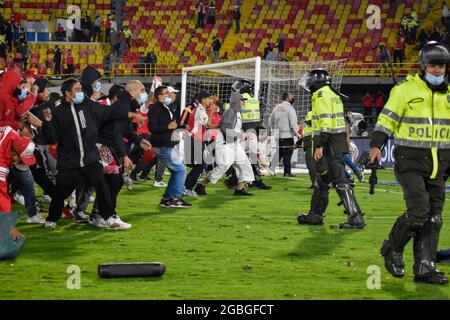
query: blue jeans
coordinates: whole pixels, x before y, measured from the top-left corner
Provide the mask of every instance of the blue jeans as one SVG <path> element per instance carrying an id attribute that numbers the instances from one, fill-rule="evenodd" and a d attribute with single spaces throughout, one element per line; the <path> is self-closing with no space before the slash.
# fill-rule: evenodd
<path id="1" fill-rule="evenodd" d="M 163 163 L 164 163 L 171 173 L 171 176 L 164 194 L 162 199 L 168 199 L 181 198 L 184 190 L 184 185 L 186 176 L 185 167 L 184 163 L 176 148 L 164 147 L 154 147 L 153 149 L 157 158 Z"/>
<path id="2" fill-rule="evenodd" d="M 28 169 L 24 171 L 18 170 L 17 168 L 13 167 L 10 172 L 11 176 L 11 181 L 14 186 L 21 191 L 25 201 L 25 206 L 28 212 L 28 216 L 32 217 L 37 214 L 36 200 L 33 177 L 30 170 Z"/>

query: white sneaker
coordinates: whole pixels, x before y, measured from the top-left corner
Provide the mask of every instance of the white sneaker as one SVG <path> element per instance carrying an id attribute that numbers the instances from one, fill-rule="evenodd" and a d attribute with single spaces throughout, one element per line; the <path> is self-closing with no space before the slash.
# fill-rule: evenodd
<path id="1" fill-rule="evenodd" d="M 155 187 L 160 187 L 158 188 L 167 187 L 167 184 L 162 181 L 155 181 L 153 185 Z"/>
<path id="2" fill-rule="evenodd" d="M 51 198 L 49 195 L 45 194 L 43 194 L 40 198 L 42 202 L 46 203 L 50 203 L 52 199 Z"/>
<path id="3" fill-rule="evenodd" d="M 132 225 L 124 222 L 116 215 L 111 217 L 106 221 L 107 227 L 106 225 L 106 229 L 113 230 L 124 230 L 128 229 L 132 227 Z"/>
<path id="4" fill-rule="evenodd" d="M 94 213 L 89 221 L 90 224 L 100 228 L 105 228 L 107 227 L 107 223 L 106 222 L 100 215 L 95 213 L 95 215 Z"/>
<path id="5" fill-rule="evenodd" d="M 46 220 L 39 214 L 37 214 L 31 217 L 27 218 L 27 223 L 32 224 L 45 224 L 46 222 Z"/>
<path id="6" fill-rule="evenodd" d="M 25 204 L 24 196 L 20 194 L 19 195 L 16 191 L 16 193 L 14 193 L 13 197 L 14 201 L 22 205 L 26 205 Z"/>
<path id="7" fill-rule="evenodd" d="M 57 225 L 56 222 L 46 221 L 45 223 L 45 227 L 46 229 L 50 229 L 52 230 L 56 229 Z"/>
<path id="8" fill-rule="evenodd" d="M 189 190 L 185 188 L 183 194 L 185 196 L 192 197 L 196 197 L 197 195 L 197 193 L 195 191 L 191 190 Z"/>

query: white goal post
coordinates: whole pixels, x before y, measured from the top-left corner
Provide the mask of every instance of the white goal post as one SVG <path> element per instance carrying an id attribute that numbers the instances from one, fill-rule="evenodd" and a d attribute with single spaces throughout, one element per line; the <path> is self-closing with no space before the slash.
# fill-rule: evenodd
<path id="1" fill-rule="evenodd" d="M 181 109 L 191 102 L 196 94 L 202 91 L 207 91 L 215 95 L 220 105 L 229 101 L 233 83 L 239 80 L 245 80 L 253 83 L 253 95 L 260 103 L 261 121 L 267 126 L 269 117 L 274 107 L 282 102 L 283 93 L 290 92 L 296 97 L 293 105 L 297 113 L 298 121 L 303 120 L 311 106 L 311 94 L 299 85 L 299 80 L 304 78 L 309 71 L 320 68 L 327 70 L 332 80 L 331 86 L 339 92 L 346 60 L 314 61 L 304 61 L 292 62 L 263 60 L 259 57 L 247 59 L 182 68 Z"/>
<path id="2" fill-rule="evenodd" d="M 182 76 L 181 99 L 181 109 L 183 109 L 186 104 L 187 98 L 191 99 L 192 98 L 187 91 L 188 77 L 189 72 L 197 71 L 212 72 L 217 72 L 218 69 L 222 70 L 228 67 L 233 67 L 254 64 L 254 77 L 246 80 L 251 80 L 254 84 L 254 96 L 257 100 L 259 96 L 260 87 L 261 67 L 261 57 L 256 57 L 252 58 L 234 61 L 204 65 L 196 66 L 186 67 L 182 69 Z"/>

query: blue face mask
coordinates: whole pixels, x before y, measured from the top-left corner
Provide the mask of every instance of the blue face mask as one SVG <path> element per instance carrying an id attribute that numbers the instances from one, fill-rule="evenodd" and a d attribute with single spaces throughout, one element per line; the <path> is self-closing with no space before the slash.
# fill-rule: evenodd
<path id="1" fill-rule="evenodd" d="M 79 104 L 83 102 L 84 100 L 84 93 L 82 92 L 77 92 L 75 95 L 75 99 L 74 103 L 77 104 Z"/>
<path id="2" fill-rule="evenodd" d="M 445 75 L 440 76 L 436 76 L 429 73 L 426 73 L 425 78 L 427 82 L 434 86 L 438 86 L 444 82 L 445 81 L 444 76 Z"/>
<path id="3" fill-rule="evenodd" d="M 140 92 L 140 96 L 137 100 L 140 106 L 144 104 L 147 100 L 148 98 L 148 94 L 146 92 L 142 92 L 141 94 Z"/>
<path id="4" fill-rule="evenodd" d="M 95 91 L 93 92 L 100 92 L 102 86 L 100 82 L 97 82 L 97 83 L 93 90 Z"/>
<path id="5" fill-rule="evenodd" d="M 165 98 L 164 99 L 164 104 L 168 106 L 168 105 L 172 104 L 173 100 L 171 99 L 173 98 L 167 97 Z"/>
<path id="6" fill-rule="evenodd" d="M 27 96 L 27 91 L 25 89 L 21 89 L 21 92 L 19 96 L 18 97 L 19 100 L 24 100 Z"/>

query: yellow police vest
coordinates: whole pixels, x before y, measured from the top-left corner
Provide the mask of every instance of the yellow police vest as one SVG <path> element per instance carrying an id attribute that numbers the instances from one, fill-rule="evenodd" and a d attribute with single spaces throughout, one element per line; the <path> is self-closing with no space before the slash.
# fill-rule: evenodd
<path id="1" fill-rule="evenodd" d="M 344 113 L 344 107 L 340 96 L 333 91 L 331 87 L 327 85 L 316 91 L 312 96 L 312 127 L 314 134 L 327 133 L 335 134 L 339 133 L 346 132 Z"/>
<path id="2" fill-rule="evenodd" d="M 446 93 L 432 92 L 424 81 L 423 81 L 418 74 L 414 76 L 409 75 L 404 82 L 400 83 L 391 90 L 390 96 L 384 108 L 380 114 L 374 130 L 384 132 L 389 136 L 394 135 L 394 140 L 396 145 L 410 147 L 431 149 L 431 153 L 433 158 L 433 170 L 431 176 L 432 179 L 436 177 L 438 170 L 438 162 L 437 149 L 450 149 L 450 93 Z"/>
<path id="3" fill-rule="evenodd" d="M 306 116 L 305 121 L 309 121 L 310 123 L 310 125 L 305 124 L 305 125 L 303 129 L 302 133 L 304 137 L 311 136 L 313 132 L 312 121 L 312 111 L 309 111 Z"/>
<path id="4" fill-rule="evenodd" d="M 260 105 L 258 100 L 250 95 L 249 93 L 245 93 L 241 96 L 247 100 L 243 109 L 241 113 L 242 115 L 242 122 L 245 123 L 256 122 L 260 122 L 261 117 L 260 116 Z"/>

